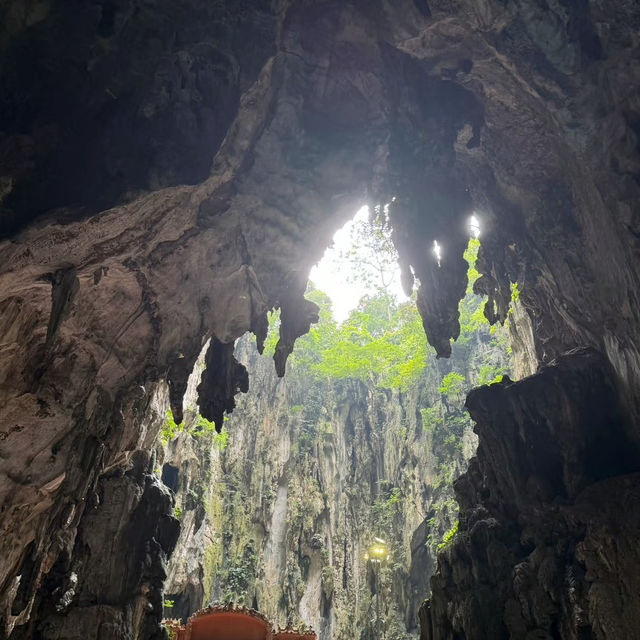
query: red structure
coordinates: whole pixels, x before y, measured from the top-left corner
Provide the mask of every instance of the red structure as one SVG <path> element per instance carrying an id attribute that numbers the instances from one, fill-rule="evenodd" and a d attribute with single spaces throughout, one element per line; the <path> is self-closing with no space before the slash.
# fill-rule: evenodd
<path id="1" fill-rule="evenodd" d="M 317 640 L 316 633 L 309 629 L 296 630 L 288 628 L 275 631 L 268 619 L 255 610 L 231 605 L 214 605 L 198 611 L 189 618 L 185 626 L 174 620 L 166 620 L 165 625 L 172 640 Z"/>

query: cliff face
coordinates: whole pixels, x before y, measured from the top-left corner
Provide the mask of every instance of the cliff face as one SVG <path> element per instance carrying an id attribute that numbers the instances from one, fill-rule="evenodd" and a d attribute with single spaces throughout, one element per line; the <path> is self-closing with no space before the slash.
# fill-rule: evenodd
<path id="1" fill-rule="evenodd" d="M 508 367 L 504 338 L 498 344 L 485 326 L 463 347 L 456 347 L 450 362 L 436 361 L 432 354 L 419 382 L 407 392 L 380 388 L 372 381 L 316 379 L 295 362 L 289 376 L 278 380 L 269 357 L 259 356 L 251 339 L 242 337 L 236 348 L 237 357 L 248 368 L 254 392 L 242 398 L 224 427 L 229 436 L 221 450 L 220 436 L 196 435 L 195 419 L 167 445 L 162 476 L 174 489 L 182 524 L 181 536 L 170 561 L 166 585 L 167 617 L 185 617 L 210 601 L 236 601 L 255 607 L 279 624 L 312 624 L 322 640 L 374 639 L 378 616 L 388 638 L 416 637 L 418 626 L 417 612 L 428 590 L 437 550 L 458 518 L 451 485 L 476 449 L 469 418 L 462 409 L 464 390 L 439 391 L 442 380 L 452 367 L 472 385 Z M 390 556 L 379 567 L 364 560 L 376 536 L 386 541 Z"/>
<path id="2" fill-rule="evenodd" d="M 143 418 L 163 379 L 169 380 L 171 406 L 178 417 L 187 377 L 205 341 L 214 337 L 199 405 L 205 417 L 218 419 L 247 380 L 231 358 L 232 342 L 248 329 L 263 336 L 267 308 L 282 307 L 283 333 L 277 361 L 279 373 L 297 335 L 306 332 L 316 310 L 302 300 L 306 276 L 336 227 L 364 201 L 394 203 L 390 215 L 407 282 L 419 278 L 418 304 L 430 342 L 444 356 L 457 332 L 457 301 L 464 293 L 464 222 L 475 207 L 483 223 L 479 291 L 489 295 L 488 315 L 493 319 L 506 315 L 511 282 L 518 282 L 528 349 L 544 364 L 577 347 L 593 347 L 623 415 L 613 442 L 630 452 L 639 442 L 640 337 L 638 332 L 640 123 L 638 44 L 640 8 L 633 0 L 598 2 L 466 0 L 236 3 L 107 1 L 93 3 L 8 1 L 0 5 L 0 85 L 7 88 L 0 102 L 0 191 L 3 240 L 0 244 L 0 510 L 0 618 L 4 633 L 64 637 L 109 633 L 115 624 L 137 638 L 160 633 L 159 589 L 154 578 L 120 584 L 117 594 L 91 587 L 93 568 L 139 506 L 152 501 L 143 537 L 159 564 L 171 547 L 171 508 L 148 477 L 155 466 L 151 452 L 160 423 Z M 602 582 L 573 571 L 587 592 L 626 589 L 638 565 L 626 555 L 619 572 Z M 120 518 L 104 518 L 105 540 L 84 545 L 83 522 L 97 511 L 124 506 Z M 55 608 L 61 592 L 86 593 L 91 620 L 106 630 L 85 629 L 85 600 L 72 601 L 63 617 Z M 548 451 L 569 446 L 558 434 L 574 429 L 570 417 L 554 414 Z M 438 613 L 441 637 L 473 636 L 474 621 L 448 622 Z M 626 528 L 636 515 L 600 505 L 612 531 Z M 601 530 L 588 539 L 603 558 L 614 552 L 616 541 Z M 470 475 L 476 509 L 484 509 L 492 487 Z M 513 594 L 510 567 L 490 572 L 500 594 Z M 514 532 L 531 497 L 525 497 L 500 520 Z M 614 631 L 594 613 L 584 633 L 608 639 Z M 491 464 L 482 447 L 484 429 L 479 422 L 479 467 Z M 542 626 L 569 625 L 568 609 L 557 606 L 558 620 Z M 140 554 L 122 549 L 122 574 Z M 430 251 L 436 239 L 445 250 L 439 268 Z M 500 423 L 506 415 L 498 405 L 486 424 Z M 625 463 L 607 474 L 613 478 L 636 468 Z M 94 507 L 106 482 L 112 499 Z M 482 558 L 489 540 L 480 541 L 471 555 Z M 575 380 L 587 397 L 594 379 Z M 576 439 L 588 439 L 586 425 L 579 423 Z M 506 491 L 500 474 L 492 491 Z M 526 594 L 518 616 L 528 617 Z M 579 477 L 603 479 L 583 469 Z M 598 500 L 593 485 L 585 500 Z M 527 393 L 546 393 L 533 384 Z"/>
<path id="3" fill-rule="evenodd" d="M 640 483 L 638 450 L 625 434 L 624 420 L 607 365 L 599 355 L 588 350 L 569 354 L 526 380 L 473 390 L 466 401 L 480 438 L 478 453 L 466 473 L 454 484 L 460 507 L 459 534 L 439 559 L 439 571 L 432 581 L 433 599 L 424 611 L 423 637 L 429 639 L 463 637 L 470 639 L 552 637 L 567 639 L 634 637 L 637 633 L 638 573 L 627 568 L 637 566 L 637 511 Z"/>

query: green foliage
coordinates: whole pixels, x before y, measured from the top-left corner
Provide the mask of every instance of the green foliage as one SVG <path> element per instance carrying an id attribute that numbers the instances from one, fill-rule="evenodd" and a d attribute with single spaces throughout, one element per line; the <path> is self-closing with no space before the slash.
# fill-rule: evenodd
<path id="1" fill-rule="evenodd" d="M 449 374 L 445 375 L 438 389 L 440 393 L 450 398 L 462 394 L 468 387 L 465 376 L 462 375 L 455 372 L 450 372 Z"/>
<path id="2" fill-rule="evenodd" d="M 202 415 L 198 414 L 195 426 L 195 433 L 199 435 L 209 434 L 215 432 L 215 423 L 206 419 Z"/>
<path id="3" fill-rule="evenodd" d="M 455 434 L 451 434 L 444 439 L 443 445 L 449 449 L 462 449 L 462 443 L 459 439 Z"/>
<path id="4" fill-rule="evenodd" d="M 237 558 L 235 562 L 230 565 L 224 575 L 225 593 L 224 599 L 228 602 L 231 601 L 240 604 L 244 603 L 246 596 L 255 577 L 255 567 L 257 559 L 255 544 L 254 539 L 248 539 L 242 550 L 241 556 Z"/>
<path id="5" fill-rule="evenodd" d="M 519 299 L 520 293 L 519 289 L 518 284 L 516 281 L 515 283 L 511 283 L 511 300 L 516 303 Z"/>
<path id="6" fill-rule="evenodd" d="M 199 414 L 198 413 L 196 424 L 192 431 L 193 435 L 200 437 L 207 436 L 211 438 L 213 442 L 217 447 L 219 451 L 224 451 L 227 447 L 229 436 L 229 432 L 223 427 L 220 433 L 217 433 L 214 422 L 208 420 Z M 228 420 L 227 416 L 224 416 L 224 422 Z"/>
<path id="7" fill-rule="evenodd" d="M 420 411 L 423 429 L 428 432 L 432 432 L 443 424 L 443 420 L 442 411 L 440 406 L 434 406 L 427 408 L 421 408 Z"/>
<path id="8" fill-rule="evenodd" d="M 335 569 L 330 565 L 326 565 L 322 567 L 321 578 L 321 587 L 325 597 L 330 598 L 334 590 L 335 574 Z"/>
<path id="9" fill-rule="evenodd" d="M 441 463 L 439 466 L 437 475 L 433 485 L 434 489 L 438 489 L 451 487 L 455 478 L 455 469 L 452 464 L 445 463 Z"/>
<path id="10" fill-rule="evenodd" d="M 212 438 L 220 451 L 222 451 L 226 448 L 229 436 L 229 433 L 223 428 L 221 432 L 217 434 L 214 423 L 197 414 L 195 422 L 188 430 L 190 434 L 199 437 L 206 436 Z M 168 409 L 165 423 L 160 433 L 160 441 L 165 447 L 181 432 L 185 430 L 185 421 L 176 425 L 171 409 Z M 191 416 L 195 413 L 191 411 Z M 225 422 L 228 417 L 225 416 Z"/>
<path id="11" fill-rule="evenodd" d="M 471 238 L 463 257 L 467 262 L 469 266 L 467 274 L 468 279 L 468 283 L 465 297 L 460 301 L 459 308 L 460 336 L 457 341 L 457 345 L 466 345 L 482 329 L 488 329 L 489 325 L 484 313 L 484 301 L 483 297 L 473 293 L 473 285 L 480 275 L 475 266 L 480 243 L 478 239 Z"/>
<path id="12" fill-rule="evenodd" d="M 280 316 L 280 309 L 276 309 L 268 313 L 268 331 L 264 346 L 264 355 L 270 356 L 274 355 L 276 346 L 279 338 Z"/>
<path id="13" fill-rule="evenodd" d="M 442 542 L 437 547 L 438 552 L 442 550 L 448 546 L 452 541 L 454 537 L 458 532 L 459 522 L 456 522 L 454 525 L 445 535 Z"/>
<path id="14" fill-rule="evenodd" d="M 328 298 L 321 292 L 312 289 L 306 296 L 320 306 L 320 321 L 312 327 L 309 333 L 298 340 L 290 361 L 291 369 L 317 379 L 345 380 L 352 379 L 382 387 L 406 390 L 417 380 L 425 367 L 427 355 L 427 345 L 421 321 L 413 302 L 398 305 L 391 296 L 383 292 L 370 296 L 365 296 L 346 321 L 339 325 L 332 318 Z"/>
<path id="15" fill-rule="evenodd" d="M 363 297 L 358 306 L 343 323 L 339 324 L 333 319 L 330 300 L 327 295 L 311 286 L 305 296 L 319 306 L 319 321 L 311 327 L 309 333 L 298 339 L 293 353 L 289 359 L 289 367 L 296 373 L 318 380 L 357 380 L 380 387 L 406 391 L 418 381 L 425 368 L 430 349 L 427 344 L 421 319 L 414 301 L 400 304 L 387 292 L 382 278 L 380 285 L 375 287 L 376 292 Z M 464 255 L 469 265 L 467 295 L 459 305 L 461 330 L 458 344 L 464 346 L 482 330 L 488 332 L 489 326 L 483 312 L 483 298 L 473 294 L 472 287 L 479 274 L 475 267 L 480 242 L 472 237 Z M 378 256 L 380 273 L 390 269 L 395 258 L 387 231 L 367 227 L 366 233 L 357 230 L 359 241 L 366 244 Z M 265 354 L 274 354 L 280 322 L 278 310 L 269 315 L 269 331 L 265 346 Z M 364 270 L 366 260 L 353 254 L 346 257 L 359 263 Z"/>
<path id="16" fill-rule="evenodd" d="M 479 369 L 477 381 L 477 385 L 486 385 L 495 383 L 501 381 L 503 375 L 507 374 L 507 369 L 505 366 L 497 367 L 491 364 L 484 364 Z"/>
<path id="17" fill-rule="evenodd" d="M 469 265 L 467 276 L 468 276 L 468 284 L 466 293 L 467 295 L 473 293 L 473 285 L 480 275 L 475 267 L 477 259 L 477 256 L 480 245 L 479 239 L 470 237 L 467 248 L 462 256 Z"/>
<path id="18" fill-rule="evenodd" d="M 184 431 L 184 421 L 179 424 L 176 424 L 171 409 L 168 409 L 166 415 L 166 419 L 159 436 L 163 446 L 167 446 L 170 441 L 177 437 L 178 432 Z"/>
<path id="19" fill-rule="evenodd" d="M 181 520 L 182 516 L 182 511 L 181 507 L 177 506 L 175 506 L 173 511 L 174 517 L 179 520 Z"/>
<path id="20" fill-rule="evenodd" d="M 241 594 L 245 593 L 249 585 L 249 574 L 245 565 L 241 565 L 239 566 L 234 566 L 229 569 L 227 573 L 227 589 L 234 594 Z M 233 595 L 228 599 L 233 601 Z"/>
<path id="21" fill-rule="evenodd" d="M 392 242 L 387 221 L 387 208 L 378 206 L 375 210 L 375 221 L 359 221 L 353 225 L 351 231 L 352 249 L 341 255 L 341 259 L 348 264 L 347 277 L 356 280 L 367 288 L 369 294 L 364 296 L 345 322 L 338 324 L 333 318 L 330 298 L 311 284 L 305 296 L 319 306 L 319 320 L 306 335 L 297 340 L 293 354 L 289 358 L 289 368 L 314 379 L 356 380 L 382 387 L 406 390 L 417 380 L 424 369 L 427 356 L 427 344 L 421 320 L 414 302 L 398 304 L 388 290 L 398 268 L 396 252 Z M 270 314 L 268 336 L 265 342 L 265 354 L 274 354 L 279 327 L 279 311 Z"/>
<path id="22" fill-rule="evenodd" d="M 394 528 L 395 519 L 402 513 L 404 498 L 401 489 L 397 487 L 392 487 L 383 492 L 383 496 L 376 500 L 372 508 L 373 527 L 379 535 L 387 536 Z"/>
<path id="23" fill-rule="evenodd" d="M 163 606 L 166 608 L 171 608 L 174 606 L 175 602 L 174 600 L 165 599 L 163 603 Z"/>

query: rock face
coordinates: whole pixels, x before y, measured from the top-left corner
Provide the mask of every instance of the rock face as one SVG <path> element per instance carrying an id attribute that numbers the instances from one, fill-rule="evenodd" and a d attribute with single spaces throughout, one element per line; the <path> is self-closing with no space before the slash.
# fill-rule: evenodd
<path id="1" fill-rule="evenodd" d="M 436 361 L 431 351 L 428 364 L 417 384 L 405 392 L 377 387 L 374 381 L 317 379 L 296 359 L 288 376 L 278 381 L 270 358 L 258 355 L 250 336 L 243 337 L 236 348 L 236 356 L 247 368 L 255 390 L 239 399 L 237 408 L 225 423 L 224 439 L 211 433 L 209 438 L 198 430 L 194 392 L 184 398 L 191 418 L 167 445 L 161 475 L 175 493 L 182 526 L 180 538 L 168 566 L 166 616 L 184 619 L 208 602 L 234 601 L 251 605 L 281 625 L 311 624 L 322 640 L 374 639 L 377 615 L 387 637 L 412 638 L 418 633 L 418 610 L 429 588 L 428 581 L 435 568 L 435 553 L 458 518 L 451 485 L 476 449 L 470 419 L 462 410 L 464 392 L 440 393 L 441 381 L 453 366 L 471 385 L 508 366 L 504 339 L 498 344 L 485 324 L 463 346 L 455 344 L 451 361 Z M 364 559 L 376 537 L 385 538 L 390 556 L 379 568 Z"/>
<path id="2" fill-rule="evenodd" d="M 93 497 L 112 472 L 121 478 L 122 492 L 103 492 L 127 501 L 132 515 L 141 504 L 159 517 L 142 536 L 169 551 L 169 506 L 144 476 L 154 468 L 150 453 L 159 424 L 141 418 L 163 379 L 170 382 L 170 401 L 177 414 L 190 369 L 207 338 L 226 346 L 248 329 L 263 337 L 266 309 L 280 305 L 284 320 L 278 372 L 297 335 L 307 330 L 315 309 L 302 299 L 307 274 L 339 223 L 364 201 L 391 203 L 390 216 L 407 283 L 416 275 L 420 283 L 418 302 L 428 337 L 440 355 L 447 355 L 457 331 L 457 304 L 464 291 L 464 224 L 476 208 L 484 231 L 477 290 L 489 296 L 488 317 L 498 319 L 507 313 L 511 281 L 519 285 L 526 345 L 546 364 L 572 348 L 589 346 L 599 352 L 620 406 L 619 446 L 638 445 L 640 370 L 638 276 L 640 177 L 639 4 L 631 0 L 601 2 L 466 0 L 281 2 L 105 1 L 93 3 L 7 0 L 0 7 L 0 149 L 0 189 L 3 241 L 0 245 L 0 616 L 4 634 L 32 628 L 46 638 L 46 615 L 66 592 L 90 593 L 89 576 L 72 568 Z M 232 366 L 232 379 L 220 375 L 220 361 L 212 357 L 208 366 L 212 386 L 201 395 L 208 417 L 218 417 L 243 376 Z M 142 618 L 123 614 L 123 636 L 143 637 L 160 619 L 152 592 Z M 616 574 L 591 586 L 596 592 L 623 591 L 638 571 L 630 554 Z M 592 553 L 609 559 L 616 548 L 603 520 L 589 536 Z M 636 512 L 611 505 L 599 513 L 611 529 L 632 527 Z M 147 578 L 140 585 L 123 582 L 117 608 L 130 611 L 131 591 L 146 599 Z M 590 621 L 595 638 L 612 638 L 613 625 Z M 439 266 L 430 250 L 436 240 L 444 252 Z M 85 610 L 71 606 L 66 624 Z M 574 571 L 578 592 L 589 584 Z M 622 625 L 632 623 L 628 609 L 620 615 Z M 570 418 L 556 416 L 558 433 Z M 597 486 L 584 499 L 599 500 Z M 581 424 L 575 438 L 589 437 Z M 563 612 L 558 629 L 570 625 Z"/>
<path id="3" fill-rule="evenodd" d="M 56 207 L 73 205 L 83 217 L 148 191 L 179 184 L 196 184 L 207 179 L 213 158 L 238 110 L 241 95 L 256 79 L 267 59 L 274 54 L 277 20 L 267 2 L 212 3 L 192 1 L 181 3 L 108 0 L 87 5 L 52 2 L 25 2 L 9 0 L 0 9 L 2 59 L 0 77 L 4 92 L 0 113 L 2 136 L 0 140 L 4 232 L 18 229 L 26 220 Z"/>
<path id="4" fill-rule="evenodd" d="M 607 363 L 597 353 L 587 350 L 564 356 L 537 374 L 518 383 L 508 382 L 474 390 L 466 401 L 480 437 L 478 453 L 455 486 L 460 508 L 459 534 L 440 557 L 438 574 L 432 579 L 433 597 L 424 612 L 423 637 L 429 640 L 461 637 L 473 640 L 500 638 L 561 638 L 569 640 L 634 637 L 637 633 L 640 590 L 636 568 L 640 559 L 636 544 L 640 490 L 640 453 L 625 433 L 624 420 Z"/>

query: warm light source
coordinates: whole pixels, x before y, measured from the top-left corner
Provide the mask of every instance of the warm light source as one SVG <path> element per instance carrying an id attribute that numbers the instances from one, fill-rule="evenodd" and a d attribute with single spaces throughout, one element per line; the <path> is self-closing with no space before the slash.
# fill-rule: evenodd
<path id="1" fill-rule="evenodd" d="M 370 546 L 366 558 L 371 560 L 375 562 L 380 562 L 387 559 L 389 555 L 387 543 L 383 539 L 375 537 L 373 542 Z"/>

